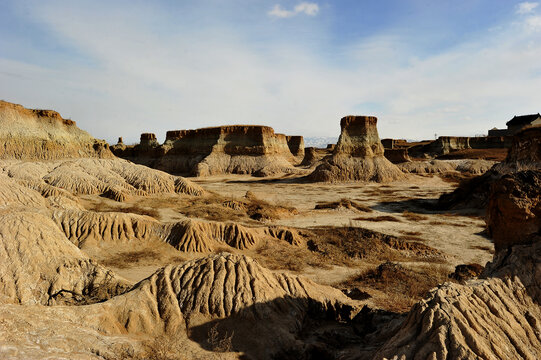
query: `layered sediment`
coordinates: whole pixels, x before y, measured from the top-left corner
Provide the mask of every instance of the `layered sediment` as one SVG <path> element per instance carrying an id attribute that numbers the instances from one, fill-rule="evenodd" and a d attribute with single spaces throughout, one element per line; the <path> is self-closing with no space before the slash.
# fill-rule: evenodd
<path id="1" fill-rule="evenodd" d="M 325 160 L 322 164 L 318 166 L 308 178 L 313 181 L 331 182 L 350 181 L 354 180 L 361 181 L 368 181 L 383 182 L 395 180 L 403 177 L 403 173 L 394 165 L 384 157 L 384 148 L 380 141 L 377 129 L 377 118 L 370 116 L 347 116 L 341 119 L 341 135 L 330 159 Z"/>
<path id="2" fill-rule="evenodd" d="M 538 233 L 541 229 L 539 198 L 539 172 L 528 171 L 505 176 L 494 184 L 490 196 L 487 221 L 488 228 L 495 241 L 496 253 L 492 262 L 488 264 L 480 279 L 468 281 L 463 285 L 447 283 L 433 290 L 428 298 L 415 305 L 400 328 L 375 355 L 373 359 L 402 359 L 449 358 L 458 359 L 475 358 L 536 359 L 541 357 L 541 340 L 540 336 L 541 309 L 539 305 L 541 298 L 541 238 Z"/>
<path id="3" fill-rule="evenodd" d="M 276 134 L 272 128 L 265 126 L 239 125 L 234 125 L 190 130 L 180 130 L 168 131 L 163 145 L 158 145 L 154 137 L 149 138 L 152 134 L 142 134 L 141 139 L 141 144 L 131 147 L 114 147 L 116 155 L 141 164 L 172 173 L 202 176 L 224 174 L 247 174 L 262 176 L 295 172 L 293 165 L 296 161 L 296 157 L 302 158 L 304 147 L 302 137 L 290 137 L 289 142 L 287 137 L 282 134 Z"/>
<path id="4" fill-rule="evenodd" d="M 481 175 L 461 184 L 456 190 L 451 193 L 442 195 L 439 200 L 439 206 L 443 208 L 454 208 L 468 206 L 482 209 L 486 207 L 488 203 L 489 195 L 492 184 L 503 176 L 526 170 L 541 170 L 541 127 L 532 127 L 524 130 L 514 135 L 513 140 L 505 161 L 496 164 L 488 171 Z"/>
<path id="5" fill-rule="evenodd" d="M 74 121 L 62 118 L 58 112 L 50 110 L 38 110 L 28 109 L 20 105 L 7 102 L 0 100 L 0 141 L 3 145 L 0 149 L 0 159 L 46 160 L 89 157 L 100 158 L 112 158 L 113 156 L 106 142 L 94 138 L 86 132 L 78 128 Z"/>

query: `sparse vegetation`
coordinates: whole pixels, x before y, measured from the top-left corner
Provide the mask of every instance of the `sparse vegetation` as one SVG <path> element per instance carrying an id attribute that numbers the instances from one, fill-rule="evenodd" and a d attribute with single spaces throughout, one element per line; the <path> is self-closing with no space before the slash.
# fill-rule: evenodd
<path id="1" fill-rule="evenodd" d="M 380 222 L 386 221 L 395 222 L 401 222 L 401 220 L 393 216 L 387 215 L 379 215 L 381 216 L 369 217 L 359 217 L 352 219 L 355 220 L 361 221 Z"/>
<path id="2" fill-rule="evenodd" d="M 149 207 L 144 207 L 138 204 L 133 204 L 126 206 L 121 203 L 115 203 L 115 205 L 110 204 L 112 202 L 99 201 L 91 203 L 87 208 L 88 210 L 98 212 L 118 212 L 149 216 L 159 221 L 161 218 L 159 211 L 155 208 Z"/>
<path id="3" fill-rule="evenodd" d="M 234 331 L 230 334 L 226 332 L 224 334 L 220 334 L 218 330 L 218 323 L 217 323 L 211 327 L 208 332 L 208 337 L 207 341 L 212 350 L 216 352 L 229 352 L 233 351 L 233 347 L 232 340 L 234 335 Z"/>
<path id="4" fill-rule="evenodd" d="M 420 221 L 429 219 L 427 216 L 416 213 L 413 213 L 408 211 L 404 211 L 402 214 L 402 216 L 408 220 L 413 221 Z"/>
<path id="5" fill-rule="evenodd" d="M 315 209 L 336 209 L 343 208 L 355 210 L 363 212 L 370 212 L 374 211 L 371 208 L 360 203 L 346 198 L 342 198 L 342 199 L 338 201 L 328 202 L 320 202 L 316 204 Z"/>
<path id="6" fill-rule="evenodd" d="M 406 267 L 399 263 L 387 261 L 377 266 L 349 279 L 340 285 L 344 287 L 357 287 L 369 293 L 375 293 L 369 289 L 378 290 L 378 295 L 373 296 L 373 301 L 385 310 L 396 312 L 406 312 L 416 302 L 424 297 L 430 289 L 444 282 L 449 281 L 448 275 L 449 271 L 448 267 L 443 264 L 429 264 L 414 270 Z"/>

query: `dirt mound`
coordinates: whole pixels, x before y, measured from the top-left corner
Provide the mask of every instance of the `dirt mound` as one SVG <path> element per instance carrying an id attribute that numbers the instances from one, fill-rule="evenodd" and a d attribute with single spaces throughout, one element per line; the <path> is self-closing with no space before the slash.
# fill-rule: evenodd
<path id="1" fill-rule="evenodd" d="M 408 154 L 408 150 L 405 148 L 401 149 L 397 148 L 399 149 L 385 149 L 384 154 L 385 157 L 394 164 L 404 163 L 405 162 L 410 162 L 411 160 Z"/>
<path id="2" fill-rule="evenodd" d="M 37 192 L 29 189 L 23 186 L 12 179 L 0 173 L 0 208 L 8 208 L 12 206 L 37 207 L 38 208 L 45 206 L 45 201 L 41 195 Z"/>
<path id="3" fill-rule="evenodd" d="M 107 212 L 103 213 L 88 211 L 66 210 L 55 210 L 52 215 L 52 219 L 58 227 L 73 244 L 80 248 L 87 246 L 99 246 L 104 243 L 111 242 L 126 242 L 158 240 L 163 237 L 163 231 L 159 222 L 149 217 L 139 215 L 114 212 Z"/>
<path id="4" fill-rule="evenodd" d="M 529 170 L 506 175 L 494 182 L 491 187 L 486 219 L 488 232 L 490 236 L 494 239 L 495 249 L 498 251 L 515 244 L 527 243 L 532 241 L 535 235 L 539 234 L 541 227 L 541 171 L 533 171 Z"/>
<path id="5" fill-rule="evenodd" d="M 384 157 L 384 149 L 379 139 L 376 125 L 378 118 L 369 116 L 347 116 L 341 119 L 341 134 L 331 158 L 326 160 L 315 169 L 313 173 L 309 175 L 308 180 L 319 182 L 336 182 L 356 180 L 359 181 L 370 181 L 383 182 L 392 181 L 403 177 L 403 173 L 394 165 Z"/>
<path id="6" fill-rule="evenodd" d="M 461 183 L 457 189 L 451 193 L 442 195 L 438 202 L 439 207 L 447 209 L 465 207 L 484 208 L 488 205 L 489 193 L 492 184 L 506 174 L 511 174 L 519 171 L 528 170 L 541 170 L 541 127 L 534 127 L 523 130 L 515 135 L 510 149 L 505 161 L 494 165 L 491 169 L 482 175 Z"/>
<path id="7" fill-rule="evenodd" d="M 308 301 L 317 301 L 331 307 L 337 305 L 340 301 L 347 303 L 346 298 L 339 290 L 324 286 L 318 285 L 307 279 L 286 273 L 276 273 L 262 267 L 254 260 L 246 256 L 223 253 L 187 262 L 179 266 L 169 266 L 159 271 L 148 279 L 142 282 L 134 292 L 148 292 L 154 289 L 156 293 L 160 295 L 160 288 L 172 291 L 182 313 L 197 312 L 206 315 L 221 317 L 229 316 L 248 309 L 256 319 L 263 319 L 268 313 L 269 308 L 262 307 L 261 309 L 253 305 L 269 303 L 275 312 L 291 311 L 298 308 L 298 303 L 288 301 L 292 298 L 299 298 Z M 284 304 L 274 304 L 270 302 L 276 299 L 282 299 Z"/>
<path id="8" fill-rule="evenodd" d="M 10 212 L 0 212 L 0 257 L 5 260 L 0 262 L 0 296 L 1 302 L 28 304 L 37 304 L 50 305 L 62 303 L 86 303 L 99 301 L 116 295 L 126 290 L 129 284 L 110 271 L 104 268 L 88 258 L 63 235 L 49 218 L 37 212 Z"/>
<path id="9" fill-rule="evenodd" d="M 289 149 L 293 156 L 297 158 L 297 161 L 303 159 L 305 154 L 304 140 L 302 136 L 286 136 L 286 138 Z"/>
<path id="10" fill-rule="evenodd" d="M 438 160 L 414 161 L 398 165 L 402 172 L 420 174 L 439 174 L 456 171 L 462 173 L 474 175 L 480 175 L 491 169 L 495 162 L 486 160 L 476 159 L 467 159 L 465 160 Z"/>
<path id="11" fill-rule="evenodd" d="M 293 245 L 299 245 L 299 235 L 294 231 L 286 228 L 274 227 L 263 227 L 253 228 L 234 223 L 212 222 L 191 219 L 175 223 L 169 223 L 163 224 L 147 216 L 117 212 L 100 212 L 58 209 L 53 211 L 52 218 L 59 228 L 71 242 L 80 248 L 100 246 L 107 243 L 119 243 L 160 241 L 167 242 L 178 250 L 184 252 L 210 252 L 226 245 L 238 249 L 247 249 L 251 248 L 262 239 L 269 237 L 278 240 L 285 241 Z"/>
<path id="12" fill-rule="evenodd" d="M 538 335 L 541 312 L 539 305 L 541 298 L 539 264 L 539 254 L 541 250 L 541 241 L 531 245 L 513 247 L 510 253 L 503 252 L 496 256 L 494 262 L 487 270 L 484 280 L 476 280 L 463 285 L 447 283 L 432 291 L 429 298 L 415 305 L 400 329 L 377 353 L 373 358 L 377 359 L 420 358 L 504 358 L 508 359 L 523 358 L 535 359 L 541 357 L 541 342 Z"/>
<path id="13" fill-rule="evenodd" d="M 192 130 L 176 130 L 167 132 L 166 140 L 163 145 L 159 145 L 155 138 L 147 139 L 149 134 L 142 134 L 141 144 L 131 147 L 115 146 L 115 155 L 158 169 L 177 174 L 185 174 L 195 176 L 204 176 L 230 173 L 235 174 L 252 174 L 256 176 L 266 176 L 278 174 L 298 172 L 291 163 L 297 162 L 296 157 L 302 157 L 304 150 L 302 137 L 294 136 L 289 139 L 284 135 L 275 133 L 272 128 L 265 126 L 243 125 L 234 125 Z"/>
<path id="14" fill-rule="evenodd" d="M 337 289 L 316 284 L 305 278 L 284 273 L 273 272 L 260 266 L 257 262 L 245 256 L 223 253 L 187 262 L 181 265 L 165 267 L 137 285 L 132 291 L 94 307 L 88 317 L 91 323 L 99 322 L 109 332 L 120 332 L 156 334 L 188 332 L 191 339 L 208 348 L 209 330 L 213 328 L 223 333 L 232 334 L 232 346 L 238 351 L 242 351 L 255 358 L 270 359 L 278 350 L 299 345 L 300 325 L 305 317 L 338 319 L 342 316 L 347 318 L 351 309 L 351 301 Z"/>
<path id="15" fill-rule="evenodd" d="M 105 141 L 96 140 L 86 132 L 78 128 L 74 121 L 62 118 L 57 112 L 50 110 L 34 110 L 25 108 L 20 105 L 14 104 L 0 100 L 0 143 L 4 144 L 0 152 L 0 159 L 35 159 L 44 160 L 89 157 L 110 158 L 114 157 Z"/>
<path id="16" fill-rule="evenodd" d="M 376 354 L 375 359 L 388 358 L 503 358 L 510 359 L 519 358 L 536 359 L 541 357 L 541 342 L 539 325 L 541 320 L 541 309 L 539 305 L 541 298 L 541 238 L 539 234 L 539 188 L 541 177 L 539 172 L 527 171 L 504 176 L 492 185 L 487 221 L 490 232 L 495 238 L 496 253 L 492 263 L 488 263 L 479 280 L 468 281 L 465 285 L 445 284 L 432 291 L 428 299 L 415 305 L 398 331 Z"/>
<path id="17" fill-rule="evenodd" d="M 183 178 L 155 170 L 120 159 L 75 159 L 52 162 L 35 162 L 31 163 L 16 161 L 10 161 L 0 162 L 0 167 L 7 175 L 19 180 L 21 184 L 38 191 L 45 196 L 67 196 L 85 194 L 100 194 L 118 201 L 124 201 L 130 196 L 135 195 L 140 196 L 158 193 L 178 193 L 190 195 L 201 195 L 204 191 L 201 187 Z"/>
<path id="18" fill-rule="evenodd" d="M 518 169 L 525 166 L 531 165 L 537 167 L 541 166 L 541 127 L 532 127 L 524 130 L 515 136 L 515 137 L 505 162 L 509 165 L 516 165 Z"/>

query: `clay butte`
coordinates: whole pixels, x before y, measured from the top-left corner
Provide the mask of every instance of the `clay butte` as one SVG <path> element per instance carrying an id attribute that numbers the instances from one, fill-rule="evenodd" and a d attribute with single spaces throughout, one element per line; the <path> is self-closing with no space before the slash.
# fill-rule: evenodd
<path id="1" fill-rule="evenodd" d="M 257 176 L 266 176 L 284 173 L 292 173 L 298 171 L 292 166 L 301 161 L 304 155 L 304 142 L 302 136 L 288 136 L 275 133 L 271 127 L 254 125 L 232 125 L 189 130 L 175 130 L 167 132 L 164 144 L 159 145 L 154 134 L 141 134 L 141 143 L 132 147 L 119 144 L 112 147 L 116 155 L 132 161 L 172 173 L 187 174 L 197 176 L 215 175 L 228 173 L 235 174 L 249 174 Z"/>
<path id="2" fill-rule="evenodd" d="M 58 112 L 51 110 L 28 109 L 20 105 L 0 100 L 0 142 L 5 145 L 0 150 L 0 159 L 46 160 L 87 157 L 112 158 L 113 156 L 106 142 L 94 138 L 86 132 L 78 128 L 74 121 L 62 118 Z"/>
<path id="3" fill-rule="evenodd" d="M 404 177 L 401 170 L 384 157 L 384 148 L 380 141 L 377 129 L 377 118 L 372 116 L 346 116 L 341 119 L 341 133 L 337 144 L 330 159 L 326 159 L 321 165 L 320 164 L 308 178 L 313 181 L 334 182 L 349 181 L 353 180 L 362 181 L 372 181 L 381 182 L 392 181 Z"/>

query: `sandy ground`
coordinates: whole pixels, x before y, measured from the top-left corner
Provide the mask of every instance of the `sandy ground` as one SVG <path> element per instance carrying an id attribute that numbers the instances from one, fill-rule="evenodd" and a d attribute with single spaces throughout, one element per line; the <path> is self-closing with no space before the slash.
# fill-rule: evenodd
<path id="1" fill-rule="evenodd" d="M 493 243 L 483 235 L 485 223 L 481 213 L 470 211 L 449 212 L 425 210 L 418 202 L 433 203 L 443 193 L 452 191 L 454 186 L 438 177 L 426 177 L 410 175 L 407 180 L 385 184 L 369 183 L 323 184 L 302 184 L 290 182 L 286 180 L 276 181 L 262 180 L 248 176 L 239 176 L 191 178 L 210 191 L 234 198 L 242 198 L 249 190 L 258 197 L 272 203 L 295 207 L 299 211 L 298 215 L 276 221 L 272 224 L 304 228 L 319 226 L 357 226 L 391 235 L 408 237 L 412 240 L 419 241 L 444 252 L 448 257 L 449 265 L 455 265 L 475 262 L 483 265 L 492 258 Z M 334 210 L 314 210 L 316 203 L 335 201 L 343 198 L 356 201 L 371 208 L 373 212 L 367 213 L 342 208 Z M 361 218 L 376 218 L 383 216 L 391 216 L 397 221 L 379 221 L 357 220 Z M 410 219 L 404 215 L 404 211 L 420 215 L 423 219 Z"/>
<path id="2" fill-rule="evenodd" d="M 482 214 L 471 210 L 450 212 L 427 210 L 426 204 L 434 204 L 441 193 L 453 191 L 454 185 L 438 177 L 410 175 L 406 180 L 385 184 L 365 183 L 321 184 L 301 183 L 293 178 L 277 179 L 265 179 L 239 175 L 191 178 L 206 189 L 219 195 L 224 199 L 236 200 L 243 199 L 248 191 L 257 198 L 275 205 L 294 207 L 298 212 L 275 220 L 257 221 L 248 218 L 234 219 L 249 226 L 278 225 L 297 228 L 332 227 L 352 226 L 365 228 L 411 241 L 419 242 L 441 251 L 444 256 L 440 265 L 446 268 L 447 273 L 451 273 L 458 264 L 477 263 L 483 265 L 492 259 L 493 244 L 484 234 L 485 224 Z M 181 253 L 165 243 L 148 243 L 135 248 L 118 244 L 112 247 L 85 250 L 89 255 L 134 283 L 144 279 L 162 266 L 208 255 L 203 253 Z M 132 199 L 130 203 L 120 204 L 111 200 L 93 196 L 82 196 L 82 203 L 86 207 L 97 201 L 110 206 L 130 206 L 137 204 L 158 212 L 162 222 L 173 222 L 185 219 L 187 215 L 178 210 L 178 206 L 190 200 L 184 195 L 162 195 L 152 198 Z M 293 270 L 321 284 L 337 286 L 369 269 L 375 268 L 379 263 L 359 259 L 350 264 L 332 264 L 325 266 L 312 266 L 307 263 L 299 270 Z M 314 209 L 318 203 L 337 201 L 343 199 L 349 199 L 369 208 L 370 212 L 342 208 L 334 209 Z M 420 270 L 432 264 L 430 260 L 424 261 L 411 260 L 403 263 L 407 268 Z M 241 253 L 258 258 L 257 248 L 243 251 L 230 248 L 228 251 Z"/>

